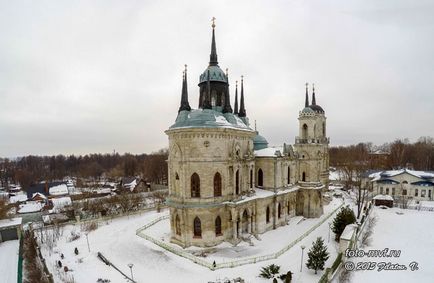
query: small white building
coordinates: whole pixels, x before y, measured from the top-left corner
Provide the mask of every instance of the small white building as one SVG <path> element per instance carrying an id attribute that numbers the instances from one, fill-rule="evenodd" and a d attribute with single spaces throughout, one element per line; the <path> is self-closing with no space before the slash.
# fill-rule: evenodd
<path id="1" fill-rule="evenodd" d="M 15 240 L 20 238 L 21 231 L 22 227 L 22 218 L 12 218 L 10 219 L 4 219 L 0 220 L 0 243 L 6 241 L 11 240 Z"/>
<path id="2" fill-rule="evenodd" d="M 434 186 L 434 172 L 417 171 L 406 169 L 383 171 L 370 174 L 369 177 L 372 183 L 372 189 L 375 195 L 387 195 L 392 197 L 395 199 L 403 199 L 421 201 L 433 200 Z"/>

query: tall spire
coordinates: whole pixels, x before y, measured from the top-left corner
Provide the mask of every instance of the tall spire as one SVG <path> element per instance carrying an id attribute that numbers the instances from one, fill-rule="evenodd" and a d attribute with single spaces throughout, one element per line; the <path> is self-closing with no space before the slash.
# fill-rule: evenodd
<path id="1" fill-rule="evenodd" d="M 182 92 L 180 107 L 178 112 L 180 112 L 184 110 L 189 111 L 191 110 L 191 108 L 188 101 L 188 97 L 187 78 L 187 65 L 185 65 L 185 69 L 183 72 Z"/>
<path id="2" fill-rule="evenodd" d="M 207 75 L 207 91 L 206 91 L 204 100 L 203 105 L 203 109 L 212 109 L 211 102 L 211 94 L 210 77 L 210 72 L 208 68 Z"/>
<path id="3" fill-rule="evenodd" d="M 244 97 L 243 80 L 243 76 L 241 76 L 241 95 L 240 102 L 239 117 L 246 117 L 246 112 L 244 102 Z"/>
<path id="4" fill-rule="evenodd" d="M 235 99 L 234 106 L 234 114 L 238 114 L 238 81 L 236 81 Z"/>
<path id="5" fill-rule="evenodd" d="M 308 107 L 309 105 L 308 89 L 308 83 L 304 84 L 306 85 L 306 89 L 305 100 L 305 107 Z"/>
<path id="6" fill-rule="evenodd" d="M 227 83 L 226 91 L 224 100 L 224 104 L 222 112 L 225 113 L 232 113 L 233 110 L 232 110 L 230 102 L 229 85 L 229 83 Z M 228 70 L 226 67 L 226 78 L 227 82 L 229 82 L 228 75 Z"/>
<path id="7" fill-rule="evenodd" d="M 213 17 L 212 20 L 212 40 L 211 49 L 210 60 L 209 65 L 218 65 L 217 54 L 216 50 L 215 33 L 215 17 Z"/>
<path id="8" fill-rule="evenodd" d="M 315 87 L 313 83 L 313 88 L 312 101 L 312 105 L 316 105 L 315 91 Z"/>

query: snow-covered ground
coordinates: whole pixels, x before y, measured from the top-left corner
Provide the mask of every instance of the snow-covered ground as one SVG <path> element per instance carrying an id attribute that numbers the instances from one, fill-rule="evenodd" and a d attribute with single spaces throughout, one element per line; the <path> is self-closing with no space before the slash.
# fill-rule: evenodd
<path id="1" fill-rule="evenodd" d="M 1 282 L 17 282 L 17 275 L 19 247 L 19 240 L 14 240 L 10 241 L 0 242 L 0 276 Z"/>
<path id="2" fill-rule="evenodd" d="M 373 249 L 380 250 L 387 249 L 401 250 L 400 257 L 365 257 L 357 259 L 360 262 L 388 262 L 395 263 L 407 266 L 408 270 L 387 270 L 377 271 L 377 269 L 366 271 L 355 271 L 352 275 L 351 282 L 359 283 L 364 282 L 392 282 L 396 283 L 403 282 L 434 282 L 434 216 L 434 212 L 420 211 L 409 209 L 403 210 L 398 208 L 386 209 L 375 208 L 373 212 L 376 216 L 377 222 L 373 230 L 372 243 L 368 246 L 363 248 L 364 251 Z M 408 265 L 412 262 L 418 262 L 418 270 L 411 271 Z M 348 260 L 354 260 L 354 258 Z"/>
<path id="3" fill-rule="evenodd" d="M 71 231 L 79 232 L 80 225 L 70 225 L 63 227 L 62 235 L 51 253 L 45 242 L 42 249 L 43 254 L 47 261 L 47 266 L 54 276 L 55 282 L 59 282 L 64 272 L 55 267 L 55 262 L 59 260 L 61 252 L 65 256 L 61 263 L 74 271 L 68 272 L 77 283 L 96 282 L 98 278 L 109 279 L 113 282 L 128 282 L 125 278 L 113 268 L 106 265 L 97 258 L 97 252 L 101 252 L 104 256 L 125 273 L 130 274 L 127 264 L 133 263 L 134 278 L 139 282 L 196 282 L 201 283 L 220 279 L 242 277 L 248 282 L 270 282 L 257 276 L 261 267 L 274 263 L 281 266 L 281 273 L 291 270 L 294 274 L 294 282 L 317 282 L 321 276 L 323 272 L 319 272 L 315 276 L 314 271 L 306 269 L 307 253 L 316 237 L 323 236 L 331 255 L 325 266 L 330 266 L 336 257 L 337 253 L 337 246 L 333 240 L 333 233 L 328 244 L 329 227 L 327 221 L 320 226 L 304 239 L 277 259 L 239 267 L 212 271 L 167 251 L 135 234 L 136 230 L 155 219 L 167 213 L 165 209 L 160 213 L 153 211 L 137 215 L 115 219 L 110 222 L 101 223 L 98 229 L 88 234 L 90 253 L 88 249 L 85 235 L 82 231 L 80 238 L 71 242 L 67 240 L 71 235 Z M 265 251 L 267 247 L 270 253 L 279 249 L 289 242 L 296 235 L 291 235 L 291 231 L 283 227 L 261 235 L 262 241 L 256 245 L 264 245 L 260 250 Z M 303 271 L 300 273 L 301 245 L 305 246 L 303 262 Z M 241 247 L 243 254 L 250 253 L 249 248 L 254 251 L 258 247 Z M 305 220 L 307 224 L 312 221 L 312 225 L 306 225 L 306 230 L 313 225 L 315 220 Z M 78 257 L 73 253 L 76 246 L 79 251 Z M 294 228 L 294 234 L 301 232 Z M 169 226 L 160 228 L 169 230 Z M 331 207 L 325 209 L 330 211 Z"/>

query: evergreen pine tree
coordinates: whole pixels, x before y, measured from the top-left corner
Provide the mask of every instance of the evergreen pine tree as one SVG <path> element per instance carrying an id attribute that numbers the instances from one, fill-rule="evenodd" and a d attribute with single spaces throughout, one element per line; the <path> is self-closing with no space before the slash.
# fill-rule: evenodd
<path id="1" fill-rule="evenodd" d="M 337 214 L 333 221 L 332 230 L 335 234 L 335 240 L 338 241 L 346 226 L 349 224 L 355 223 L 356 221 L 355 215 L 352 209 L 347 206 L 346 207 L 342 207 L 342 208 Z"/>
<path id="2" fill-rule="evenodd" d="M 324 269 L 324 265 L 327 260 L 329 257 L 329 253 L 327 252 L 327 248 L 324 244 L 324 240 L 320 237 L 318 237 L 312 246 L 308 253 L 308 261 L 306 265 L 309 269 L 311 269 L 315 270 L 315 274 L 317 274 L 317 270 L 322 270 Z"/>

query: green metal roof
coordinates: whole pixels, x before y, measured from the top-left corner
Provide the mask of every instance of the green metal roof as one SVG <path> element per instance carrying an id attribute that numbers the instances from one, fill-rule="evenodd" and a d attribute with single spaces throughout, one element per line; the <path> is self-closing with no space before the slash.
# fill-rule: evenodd
<path id="1" fill-rule="evenodd" d="M 218 81 L 226 83 L 228 83 L 228 81 L 226 75 L 221 68 L 217 65 L 210 65 L 212 66 L 208 66 L 206 70 L 200 75 L 200 83 L 205 82 L 208 80 L 208 71 L 209 69 L 210 77 L 210 81 Z"/>
<path id="2" fill-rule="evenodd" d="M 222 113 L 218 111 L 210 109 L 196 109 L 189 111 L 181 111 L 179 112 L 175 122 L 169 129 L 184 128 L 229 128 L 240 129 L 250 131 L 254 131 L 248 126 L 247 126 L 243 120 L 237 116 L 231 113 Z"/>

